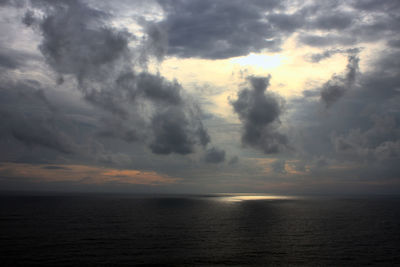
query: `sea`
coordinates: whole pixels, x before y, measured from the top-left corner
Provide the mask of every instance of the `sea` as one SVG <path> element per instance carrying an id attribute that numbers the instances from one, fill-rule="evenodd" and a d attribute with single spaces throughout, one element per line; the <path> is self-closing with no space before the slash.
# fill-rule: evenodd
<path id="1" fill-rule="evenodd" d="M 400 266 L 400 196 L 394 196 L 280 196 L 257 194 L 164 195 L 92 194 L 25 194 L 0 194 L 0 261 L 2 266 L 73 266 L 77 265 L 104 266 L 126 265 L 131 266 L 365 266 Z"/>

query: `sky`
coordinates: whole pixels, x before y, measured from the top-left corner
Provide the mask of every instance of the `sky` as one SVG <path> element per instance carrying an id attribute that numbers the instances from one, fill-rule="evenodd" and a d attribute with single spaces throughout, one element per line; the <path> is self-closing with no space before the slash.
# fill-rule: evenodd
<path id="1" fill-rule="evenodd" d="M 300 1 L 256 0 L 115 0 L 0 0 L 0 188 L 4 191 L 61 191 L 151 193 L 188 193 L 259 192 L 275 194 L 399 194 L 400 190 L 400 6 L 399 0 Z"/>

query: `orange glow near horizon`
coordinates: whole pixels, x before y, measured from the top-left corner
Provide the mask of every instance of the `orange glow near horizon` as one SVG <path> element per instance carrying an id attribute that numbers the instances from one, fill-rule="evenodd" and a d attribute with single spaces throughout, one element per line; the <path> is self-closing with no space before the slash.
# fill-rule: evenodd
<path id="1" fill-rule="evenodd" d="M 176 183 L 181 178 L 175 178 L 160 174 L 153 171 L 144 171 L 123 169 L 123 170 L 93 166 L 82 165 L 38 164 L 8 163 L 2 163 L 0 166 L 0 176 L 6 177 L 31 179 L 38 182 L 76 182 L 84 184 L 102 184 L 112 182 L 126 184 L 151 185 L 159 185 Z"/>

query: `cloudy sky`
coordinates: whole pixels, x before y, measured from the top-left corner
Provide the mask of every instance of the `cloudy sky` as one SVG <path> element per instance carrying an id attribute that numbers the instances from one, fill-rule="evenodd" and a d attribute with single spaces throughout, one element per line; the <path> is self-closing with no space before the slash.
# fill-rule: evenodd
<path id="1" fill-rule="evenodd" d="M 0 189 L 17 190 L 164 193 L 255 192 L 299 194 L 308 193 L 400 193 L 400 2 L 396 0 L 328 0 L 324 1 L 234 0 L 117 0 L 0 0 Z"/>

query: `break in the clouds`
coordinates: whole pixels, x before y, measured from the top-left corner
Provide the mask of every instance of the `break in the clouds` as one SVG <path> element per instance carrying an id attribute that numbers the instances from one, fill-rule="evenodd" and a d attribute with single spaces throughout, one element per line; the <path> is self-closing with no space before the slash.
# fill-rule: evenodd
<path id="1" fill-rule="evenodd" d="M 77 189 L 99 183 L 106 192 L 112 184 L 122 184 L 131 190 L 144 192 L 151 187 L 170 192 L 272 191 L 287 192 L 399 192 L 400 133 L 399 56 L 400 3 L 396 0 L 374 1 L 322 1 L 166 0 L 152 1 L 56 0 L 2 0 L 0 4 L 0 183 L 9 189 L 54 188 L 61 184 Z M 246 62 L 245 70 L 238 62 Z"/>

